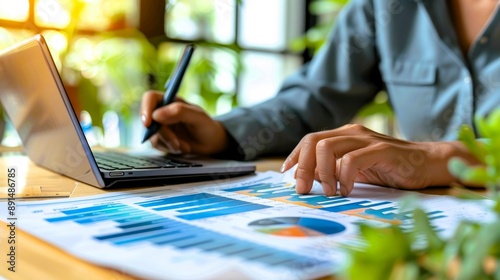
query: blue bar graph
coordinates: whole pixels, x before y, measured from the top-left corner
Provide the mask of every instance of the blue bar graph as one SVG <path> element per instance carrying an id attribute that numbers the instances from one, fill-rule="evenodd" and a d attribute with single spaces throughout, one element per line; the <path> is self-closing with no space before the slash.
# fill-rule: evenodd
<path id="1" fill-rule="evenodd" d="M 391 202 L 384 201 L 386 202 L 372 203 L 371 201 L 366 200 L 362 201 L 361 201 L 343 204 L 338 206 L 325 207 L 321 209 L 323 210 L 331 212 L 342 212 L 352 210 L 378 206 L 380 205 L 391 204 L 393 203 Z"/>
<path id="2" fill-rule="evenodd" d="M 110 207 L 90 207 L 87 209 L 78 210 L 74 210 L 60 211 L 65 214 L 69 214 L 69 215 L 61 217 L 47 219 L 51 222 L 52 222 L 81 219 L 81 218 L 99 216 L 104 214 L 113 213 L 117 213 L 119 210 L 124 208 L 124 205 L 114 205 Z"/>
<path id="3" fill-rule="evenodd" d="M 94 240 L 122 247 L 135 244 L 146 243 L 161 247 L 166 246 L 180 250 L 196 249 L 208 253 L 215 253 L 225 257 L 234 257 L 271 266 L 279 266 L 291 268 L 316 266 L 325 263 L 323 261 L 274 248 L 220 233 L 148 212 L 144 208 L 152 209 L 166 207 L 170 210 L 175 210 L 180 213 L 177 217 L 186 220 L 192 220 L 257 210 L 267 206 L 260 205 L 213 195 L 204 194 L 201 205 L 197 205 L 185 200 L 198 197 L 192 195 L 139 203 L 135 204 L 145 210 L 124 204 L 113 204 L 78 208 L 61 212 L 61 216 L 44 219 L 50 223 L 64 223 L 71 222 L 86 226 L 90 226 L 105 222 L 112 230 L 105 234 L 93 235 Z M 186 204 L 190 207 L 198 206 L 198 212 L 187 212 Z M 176 203 L 180 203 L 177 208 L 172 206 Z M 111 220 L 115 225 L 108 225 Z"/>
<path id="4" fill-rule="evenodd" d="M 178 196 L 153 200 L 150 201 L 137 203 L 136 205 L 158 211 L 174 211 L 176 217 L 187 220 L 193 220 L 202 219 L 235 214 L 269 208 L 270 206 L 263 205 L 249 202 L 206 193 L 199 193 L 190 195 Z"/>

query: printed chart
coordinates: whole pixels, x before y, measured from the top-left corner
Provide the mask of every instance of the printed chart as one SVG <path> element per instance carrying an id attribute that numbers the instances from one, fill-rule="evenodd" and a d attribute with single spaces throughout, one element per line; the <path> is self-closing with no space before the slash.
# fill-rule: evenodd
<path id="1" fill-rule="evenodd" d="M 297 195 L 291 183 L 282 183 L 278 173 L 268 172 L 259 174 L 252 178 L 225 185 L 206 185 L 202 183 L 166 189 L 162 188 L 100 195 L 89 197 L 20 203 L 18 207 L 18 216 L 22 218 L 22 230 L 42 239 L 79 258 L 142 278 L 165 279 L 216 279 L 228 271 L 238 271 L 240 279 L 304 279 L 317 278 L 331 274 L 342 267 L 345 257 L 337 245 L 358 239 L 356 224 L 363 221 L 398 224 L 407 229 L 411 212 L 400 213 L 398 200 L 407 194 L 401 191 L 371 186 L 366 192 L 362 192 L 363 186 L 358 184 L 349 197 L 329 197 L 319 194 Z M 419 195 L 419 203 L 427 212 L 436 227 L 450 233 L 462 219 L 487 220 L 485 208 L 477 203 L 469 204 L 446 197 Z M 0 219 L 7 217 L 5 201 L 0 206 Z"/>
<path id="2" fill-rule="evenodd" d="M 195 220 L 220 216 L 236 214 L 251 211 L 255 211 L 261 209 L 269 208 L 271 206 L 262 205 L 215 195 L 207 193 L 198 193 L 196 194 L 165 198 L 138 203 L 139 206 L 151 209 L 158 212 L 165 211 L 174 212 L 176 217 L 186 220 Z"/>
<path id="3" fill-rule="evenodd" d="M 276 183 L 262 183 L 225 189 L 225 191 L 246 195 L 247 196 L 273 200 L 289 204 L 331 212 L 360 217 L 366 219 L 379 221 L 394 224 L 401 224 L 406 220 L 410 218 L 410 212 L 398 212 L 397 202 L 393 201 L 377 199 L 355 199 L 347 197 L 338 196 L 312 195 L 300 195 L 296 193 L 293 184 L 282 182 Z M 430 220 L 434 220 L 447 217 L 442 210 L 427 211 Z"/>
<path id="4" fill-rule="evenodd" d="M 107 234 L 96 234 L 92 236 L 96 241 L 111 243 L 116 246 L 124 246 L 145 243 L 155 246 L 169 246 L 179 250 L 196 249 L 205 252 L 217 253 L 223 256 L 239 257 L 246 260 L 274 266 L 304 266 L 308 263 L 318 263 L 305 257 L 225 235 L 199 227 L 147 212 L 121 203 L 110 202 L 99 206 L 81 207 L 74 209 L 60 211 L 60 216 L 45 219 L 48 223 L 56 224 L 66 222 L 73 222 L 81 225 L 94 226 L 115 223 L 115 226 L 107 227 Z M 192 199 L 192 196 L 179 196 L 158 200 L 150 200 L 136 204 L 143 206 L 154 207 L 156 211 L 169 210 L 175 210 L 179 212 L 186 208 L 191 209 L 191 204 L 187 203 L 185 199 Z M 213 217 L 226 212 L 219 211 L 226 204 L 221 197 L 204 194 L 196 194 L 207 199 L 199 205 L 206 217 Z M 177 216 L 184 219 L 201 219 L 199 214 L 185 214 Z M 233 214 L 242 210 L 239 204 L 233 203 Z M 212 205 L 218 210 L 211 211 L 206 205 Z M 252 209 L 254 210 L 268 207 L 259 207 L 255 204 Z M 214 202 L 208 203 L 211 198 L 215 198 Z M 173 207 L 174 203 L 178 207 Z M 233 202 L 236 200 L 227 200 Z"/>

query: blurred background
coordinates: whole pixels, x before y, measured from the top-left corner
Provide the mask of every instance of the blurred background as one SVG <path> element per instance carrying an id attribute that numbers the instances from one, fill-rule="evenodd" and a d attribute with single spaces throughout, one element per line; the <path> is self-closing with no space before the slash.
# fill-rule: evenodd
<path id="1" fill-rule="evenodd" d="M 198 46 L 180 91 L 180 96 L 193 103 L 200 105 L 213 115 L 223 114 L 235 106 L 250 106 L 274 96 L 284 78 L 310 59 L 323 42 L 339 11 L 349 0 L 15 0 L 0 0 L 0 50 L 38 33 L 45 37 L 86 136 L 91 144 L 109 147 L 145 147 L 139 143 L 144 131 L 139 119 L 138 111 L 142 94 L 148 89 L 164 90 L 164 86 L 186 43 L 194 43 Z M 393 130 L 392 119 L 385 95 L 381 93 L 375 102 L 361 112 L 359 121 L 376 130 L 391 134 Z M 5 146 L 20 146 L 17 135 L 7 120 L 1 142 Z"/>

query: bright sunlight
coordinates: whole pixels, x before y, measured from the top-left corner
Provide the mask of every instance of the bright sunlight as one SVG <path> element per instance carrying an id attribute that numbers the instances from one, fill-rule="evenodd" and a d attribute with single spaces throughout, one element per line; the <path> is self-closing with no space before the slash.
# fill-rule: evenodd
<path id="1" fill-rule="evenodd" d="M 0 0 L 0 19 L 5 20 L 20 21 L 20 22 L 24 21 L 28 18 L 29 10 L 29 0 L 18 0 L 14 1 L 10 0 Z"/>

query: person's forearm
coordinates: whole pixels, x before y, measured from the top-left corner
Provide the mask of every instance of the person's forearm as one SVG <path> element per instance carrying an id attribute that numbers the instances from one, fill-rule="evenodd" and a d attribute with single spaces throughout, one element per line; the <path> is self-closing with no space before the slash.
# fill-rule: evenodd
<path id="1" fill-rule="evenodd" d="M 286 155 L 308 131 L 304 126 L 301 120 L 296 113 L 283 103 L 280 104 L 279 99 L 274 99 L 263 104 L 250 108 L 238 108 L 227 114 L 217 117 L 216 120 L 220 121 L 224 126 L 228 134 L 228 138 L 232 140 L 224 153 L 227 156 L 229 152 L 240 159 L 252 160 L 258 156 L 269 154 L 281 154 Z"/>

